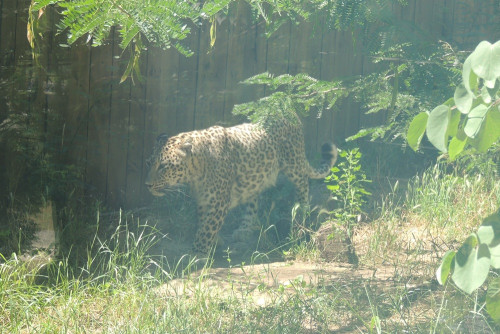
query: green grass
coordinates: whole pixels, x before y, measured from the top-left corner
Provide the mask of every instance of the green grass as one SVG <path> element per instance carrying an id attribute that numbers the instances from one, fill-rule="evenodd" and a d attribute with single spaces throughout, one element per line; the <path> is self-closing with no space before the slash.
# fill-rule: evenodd
<path id="1" fill-rule="evenodd" d="M 445 173 L 442 166 L 436 165 L 410 180 L 402 196 L 397 184 L 390 193 L 377 207 L 378 218 L 372 221 L 368 228 L 372 237 L 365 258 L 387 260 L 400 250 L 418 250 L 418 243 L 432 243 L 436 252 L 445 251 L 451 246 L 462 242 L 473 231 L 479 226 L 483 218 L 496 211 L 500 205 L 500 180 L 493 174 L 486 176 L 481 174 L 471 175 L 460 175 L 456 173 Z M 406 236 L 413 245 L 401 245 L 401 233 L 414 234 Z"/>
<path id="2" fill-rule="evenodd" d="M 377 332 L 375 319 L 379 319 L 381 332 L 438 333 L 453 333 L 461 326 L 472 325 L 474 314 L 478 325 L 491 326 L 484 310 L 484 289 L 470 296 L 462 294 L 449 283 L 446 287 L 439 286 L 433 279 L 440 254 L 464 239 L 480 223 L 481 219 L 500 205 L 500 181 L 494 177 L 449 175 L 437 167 L 411 180 L 406 190 L 394 188 L 377 207 L 378 218 L 359 227 L 354 242 L 360 257 L 360 268 L 351 267 L 339 274 L 331 264 L 318 262 L 315 249 L 309 244 L 301 244 L 314 266 L 286 281 L 281 280 L 271 264 L 243 266 L 229 262 L 229 268 L 210 268 L 187 260 L 171 263 L 167 256 L 150 253 L 165 236 L 145 222 L 120 216 L 113 233 L 107 238 L 95 236 L 77 267 L 66 259 L 53 259 L 41 253 L 35 256 L 3 258 L 0 265 L 0 333 L 234 333 L 324 333 L 333 332 L 360 333 Z"/>

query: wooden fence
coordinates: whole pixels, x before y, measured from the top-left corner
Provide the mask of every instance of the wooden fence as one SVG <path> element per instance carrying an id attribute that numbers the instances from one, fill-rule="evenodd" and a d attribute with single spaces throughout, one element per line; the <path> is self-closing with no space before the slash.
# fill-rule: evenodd
<path id="1" fill-rule="evenodd" d="M 242 3 L 232 9 L 228 16 L 218 22 L 215 46 L 211 49 L 208 23 L 194 31 L 185 43 L 195 52 L 194 56 L 187 58 L 172 50 L 165 51 L 151 48 L 142 56 L 141 70 L 145 80 L 118 84 L 127 64 L 128 54 L 119 50 L 117 38 L 112 34 L 108 44 L 93 49 L 82 43 L 69 47 L 60 46 L 63 39 L 54 33 L 54 13 L 46 12 L 43 42 L 36 58 L 42 77 L 33 82 L 34 63 L 26 37 L 27 11 L 30 0 L 1 0 L 0 47 L 1 75 L 3 79 L 16 75 L 27 78 L 20 81 L 18 89 L 34 89 L 37 93 L 24 105 L 28 112 L 44 111 L 44 120 L 40 126 L 46 135 L 44 140 L 51 142 L 61 154 L 64 162 L 76 165 L 82 172 L 87 194 L 98 197 L 111 206 L 133 207 L 143 203 L 149 199 L 144 184 L 146 172 L 144 163 L 158 134 L 164 132 L 172 135 L 184 131 L 203 128 L 216 124 L 230 124 L 234 122 L 231 112 L 233 105 L 260 97 L 265 94 L 264 89 L 241 86 L 239 82 L 253 75 L 266 71 L 277 75 L 285 73 L 307 73 L 314 77 L 325 80 L 369 73 L 374 68 L 365 53 L 362 40 L 353 41 L 357 35 L 350 32 L 333 31 L 321 26 L 308 24 L 286 24 L 268 39 L 264 35 L 263 23 L 253 23 L 248 6 Z M 499 5 L 497 0 L 409 0 L 407 6 L 395 5 L 392 9 L 398 19 L 407 23 L 415 33 L 431 40 L 440 39 L 471 47 L 483 39 L 499 39 L 498 31 L 492 35 L 492 27 L 498 19 Z M 312 118 L 305 122 L 306 144 L 308 151 L 314 153 L 324 140 L 341 139 L 353 134 L 361 127 L 370 126 L 381 120 L 363 114 L 355 103 L 347 102 L 335 113 L 325 113 L 320 120 Z"/>

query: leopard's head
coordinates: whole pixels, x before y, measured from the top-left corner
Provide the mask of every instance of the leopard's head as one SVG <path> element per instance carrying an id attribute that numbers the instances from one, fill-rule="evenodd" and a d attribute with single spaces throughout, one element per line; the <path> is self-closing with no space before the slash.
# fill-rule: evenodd
<path id="1" fill-rule="evenodd" d="M 169 138 L 165 135 L 160 135 L 157 139 L 151 155 L 146 164 L 149 171 L 145 182 L 150 192 L 155 196 L 163 196 L 166 189 L 170 187 L 185 183 L 189 180 L 189 168 L 191 156 L 192 144 L 189 138 L 180 137 L 178 136 Z"/>

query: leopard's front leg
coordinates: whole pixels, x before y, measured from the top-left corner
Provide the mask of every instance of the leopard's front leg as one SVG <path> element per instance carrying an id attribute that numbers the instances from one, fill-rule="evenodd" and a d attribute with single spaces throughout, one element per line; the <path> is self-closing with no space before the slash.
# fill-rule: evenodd
<path id="1" fill-rule="evenodd" d="M 196 234 L 193 249 L 196 253 L 205 254 L 205 255 L 209 253 L 211 249 L 216 243 L 218 233 L 223 224 L 229 208 L 229 202 L 218 199 L 207 205 L 198 205 L 199 225 Z"/>

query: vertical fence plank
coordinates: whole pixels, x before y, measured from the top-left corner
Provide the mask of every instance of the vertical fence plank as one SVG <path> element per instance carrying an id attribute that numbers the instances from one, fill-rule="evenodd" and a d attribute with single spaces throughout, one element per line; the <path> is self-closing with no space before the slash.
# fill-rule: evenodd
<path id="1" fill-rule="evenodd" d="M 141 81 L 135 81 L 131 88 L 129 108 L 128 146 L 127 152 L 126 173 L 126 202 L 127 206 L 134 205 L 142 205 L 145 193 L 143 170 L 143 164 L 145 163 L 144 150 L 145 127 L 146 115 L 148 111 L 146 100 L 148 83 L 147 76 Z M 141 73 L 146 73 L 149 61 L 149 53 L 146 52 L 140 64 L 140 69 Z"/>
<path id="2" fill-rule="evenodd" d="M 152 47 L 148 47 L 148 61 L 145 76 L 147 80 L 146 101 L 146 109 L 144 129 L 144 159 L 147 159 L 154 144 L 155 139 L 160 133 L 169 132 L 166 127 L 169 125 L 175 129 L 175 108 L 171 108 L 166 102 L 167 96 L 171 96 L 175 93 L 167 87 L 167 81 L 171 79 L 171 75 L 168 74 L 168 58 L 164 57 L 162 50 Z M 148 173 L 144 167 L 142 174 Z"/>
<path id="3" fill-rule="evenodd" d="M 12 27 L 16 27 L 17 11 L 17 1 L 8 0 L 2 0 L 1 3 L 0 41 L 0 70 L 3 75 L 8 71 L 14 71 L 13 65 L 14 65 L 16 42 L 16 29 Z"/>
<path id="4" fill-rule="evenodd" d="M 335 32 L 334 44 L 330 46 L 333 48 L 330 53 L 332 57 L 328 65 L 332 67 L 328 70 L 338 79 L 349 78 L 352 74 L 352 59 L 354 55 L 353 49 L 354 45 L 353 37 L 350 32 L 342 31 Z M 352 132 L 352 128 L 348 128 L 348 121 L 354 117 L 358 117 L 358 111 L 352 111 L 352 106 L 350 101 L 343 101 L 335 111 L 334 117 L 333 130 L 335 137 L 346 138 Z M 355 112 L 355 116 L 351 115 Z"/>
<path id="5" fill-rule="evenodd" d="M 161 72 L 160 83 L 160 91 L 157 92 L 160 97 L 158 107 L 158 133 L 154 134 L 166 133 L 170 136 L 175 134 L 180 131 L 177 122 L 177 116 L 176 114 L 179 103 L 179 70 L 180 58 L 185 56 L 180 55 L 178 51 L 173 49 L 170 49 L 166 51 L 158 51 L 158 60 L 160 63 Z"/>
<path id="6" fill-rule="evenodd" d="M 31 52 L 27 38 L 27 28 L 29 7 L 31 0 L 17 0 L 17 7 L 15 15 L 16 16 L 15 35 L 16 40 L 15 41 L 16 50 L 15 51 L 17 59 L 23 61 L 27 61 L 31 62 Z M 16 2 L 13 0 L 11 0 L 11 2 Z"/>
<path id="7" fill-rule="evenodd" d="M 66 90 L 67 98 L 67 106 L 62 111 L 65 127 L 63 148 L 64 154 L 64 161 L 70 164 L 73 163 L 77 168 L 77 172 L 82 174 L 82 183 L 87 162 L 87 144 L 88 140 L 87 136 L 88 122 L 90 74 L 90 46 L 83 44 L 75 45 L 67 51 L 67 55 L 70 68 L 68 73 Z"/>
<path id="8" fill-rule="evenodd" d="M 151 47 L 148 50 L 148 61 L 146 74 L 147 78 L 146 103 L 146 108 L 144 137 L 142 183 L 148 172 L 145 162 L 151 153 L 156 137 L 163 132 L 172 135 L 177 134 L 176 121 L 176 108 L 178 81 L 178 74 L 179 54 L 175 49 L 166 51 Z M 143 195 L 147 198 L 150 196 L 147 191 L 143 190 Z"/>
<path id="9" fill-rule="evenodd" d="M 321 74 L 322 31 L 322 23 L 313 22 L 310 24 L 303 22 L 299 24 L 293 24 L 291 28 L 290 50 L 289 57 L 289 74 L 294 75 L 302 73 L 309 75 L 314 78 L 320 78 Z M 303 120 L 306 152 L 310 158 L 317 154 L 319 136 L 323 140 L 331 136 L 331 133 L 325 133 L 324 129 L 318 129 L 318 118 L 317 110 L 313 109 L 309 111 L 309 116 Z M 322 117 L 321 122 L 327 119 Z M 332 141 L 331 137 L 326 141 Z"/>
<path id="10" fill-rule="evenodd" d="M 263 29 L 259 27 L 259 23 L 252 20 L 251 13 L 249 6 L 243 2 L 239 2 L 233 12 L 228 14 L 235 18 L 230 21 L 230 33 L 227 46 L 228 57 L 227 58 L 226 89 L 224 111 L 224 119 L 227 120 L 231 118 L 231 113 L 235 104 L 246 102 L 257 99 L 263 95 L 263 87 L 245 86 L 239 83 L 254 75 L 261 73 L 265 71 L 265 37 L 263 34 Z"/>
<path id="11" fill-rule="evenodd" d="M 27 38 L 27 26 L 30 0 L 20 0 L 16 1 L 12 0 L 3 2 L 7 9 L 12 9 L 11 5 L 17 3 L 17 7 L 13 13 L 10 13 L 8 18 L 3 18 L 1 23 L 5 20 L 8 25 L 13 18 L 16 21 L 10 26 L 4 26 L 3 32 L 6 32 L 8 37 L 5 41 L 7 46 L 6 55 L 9 62 L 10 70 L 7 72 L 15 73 L 14 77 L 10 78 L 10 84 L 15 82 L 17 91 L 12 93 L 17 94 L 22 91 L 26 98 L 21 101 L 15 101 L 20 102 L 21 110 L 17 110 L 20 114 L 29 110 L 32 111 L 32 106 L 31 101 L 27 98 L 31 95 L 28 88 L 33 82 L 33 60 L 32 51 Z M 44 18 L 48 25 L 52 24 L 50 19 Z M 4 45 L 0 45 L 0 49 L 3 54 Z M 37 127 L 37 124 L 30 124 L 31 127 Z M 50 35 L 54 34 L 50 31 L 46 31 Z M 45 51 L 52 47 L 46 46 Z M 44 58 L 47 60 L 47 53 Z M 2 35 L 0 41 L 4 39 Z M 41 128 L 43 125 L 39 125 Z"/>
<path id="12" fill-rule="evenodd" d="M 198 55 L 198 62 L 196 108 L 196 115 L 194 125 L 194 129 L 202 129 L 211 126 L 224 119 L 224 98 L 227 57 L 227 43 L 229 32 L 229 20 L 224 20 L 219 24 L 215 19 L 216 26 L 215 43 L 213 49 L 210 45 L 212 41 L 210 35 L 210 31 L 212 26 L 210 22 L 205 22 L 201 27 L 199 47 L 197 51 Z"/>
<path id="13" fill-rule="evenodd" d="M 196 53 L 190 57 L 186 57 L 182 55 L 179 57 L 177 89 L 176 118 L 177 132 L 181 132 L 193 130 L 195 121 L 196 104 L 197 94 L 197 79 L 198 65 L 199 49 L 200 29 L 195 27 L 192 31 L 190 36 L 186 40 L 185 45 Z"/>
<path id="14" fill-rule="evenodd" d="M 87 157 L 86 178 L 87 192 L 90 196 L 102 201 L 107 193 L 106 187 L 107 183 L 108 159 L 110 115 L 110 97 L 113 79 L 112 74 L 112 47 L 109 43 L 102 46 L 91 49 L 89 100 L 89 107 L 87 129 Z"/>
<path id="15" fill-rule="evenodd" d="M 437 33 L 439 37 L 446 41 L 451 42 L 453 34 L 453 26 L 454 4 L 455 0 L 434 0 L 433 12 L 440 13 L 441 28 Z"/>
<path id="16" fill-rule="evenodd" d="M 293 38 L 290 33 L 291 27 L 291 23 L 285 23 L 275 32 L 269 37 L 267 41 L 266 66 L 266 71 L 273 75 L 277 76 L 283 74 L 288 73 L 289 57 L 289 47 L 291 38 Z"/>
<path id="17" fill-rule="evenodd" d="M 48 52 L 43 57 L 45 58 L 43 68 L 39 71 L 40 77 L 43 81 L 43 97 L 41 97 L 44 106 L 46 135 L 45 144 L 45 151 L 53 157 L 53 162 L 59 165 L 66 163 L 66 153 L 69 148 L 66 139 L 68 134 L 71 135 L 72 130 L 66 116 L 70 111 L 67 109 L 74 107 L 70 103 L 68 94 L 69 90 L 68 84 L 71 71 L 69 50 L 59 47 L 62 38 L 56 34 L 55 29 L 51 29 L 44 35 L 45 43 L 45 52 Z M 49 16 L 51 25 L 53 28 L 58 18 L 57 12 L 53 10 L 45 14 Z M 60 171 L 67 172 L 59 166 L 54 166 Z M 40 111 L 35 110 L 35 114 Z"/>
<path id="18" fill-rule="evenodd" d="M 492 44 L 500 39 L 500 26 L 498 16 L 500 13 L 500 6 L 497 0 L 485 0 L 480 2 L 473 0 L 457 0 L 454 4 L 454 20 L 453 24 L 454 28 L 453 35 L 454 39 L 461 47 L 473 50 L 478 43 L 483 40 L 489 40 Z"/>
<path id="19" fill-rule="evenodd" d="M 339 79 L 334 70 L 334 65 L 336 57 L 336 53 L 335 44 L 336 46 L 337 33 L 324 26 L 322 31 L 321 42 L 320 72 L 319 79 L 322 80 L 327 80 L 331 81 Z M 335 137 L 334 128 L 337 118 L 338 111 L 335 109 L 324 111 L 321 119 L 316 121 L 316 144 L 320 145 L 324 142 L 330 141 L 338 144 L 339 139 Z M 316 146 L 316 151 L 319 149 Z"/>
<path id="20" fill-rule="evenodd" d="M 440 13 L 439 9 L 434 10 L 434 0 L 425 0 L 423 1 L 416 1 L 415 6 L 414 24 L 418 28 L 420 33 L 425 36 L 427 40 L 433 40 L 440 29 L 439 19 Z"/>
<path id="21" fill-rule="evenodd" d="M 124 205 L 126 201 L 126 191 L 127 163 L 129 128 L 129 113 L 131 86 L 132 79 L 128 78 L 126 82 L 120 83 L 120 78 L 124 73 L 130 57 L 128 52 L 123 53 L 119 47 L 118 43 L 119 39 L 117 32 L 114 31 L 113 38 L 111 68 L 110 115 L 109 113 L 109 142 L 107 176 L 107 194 L 106 203 L 112 207 L 117 208 Z"/>
<path id="22" fill-rule="evenodd" d="M 350 78 L 362 74 L 363 68 L 363 56 L 362 58 L 363 48 L 359 41 L 361 38 L 359 31 L 346 34 L 348 41 L 345 45 L 349 48 L 346 52 L 346 57 L 348 61 L 347 71 L 345 76 Z M 359 131 L 361 124 L 362 111 L 360 104 L 354 101 L 354 97 L 350 97 L 347 101 L 347 107 L 349 111 L 345 127 L 346 131 L 345 134 L 346 137 L 354 135 Z"/>

